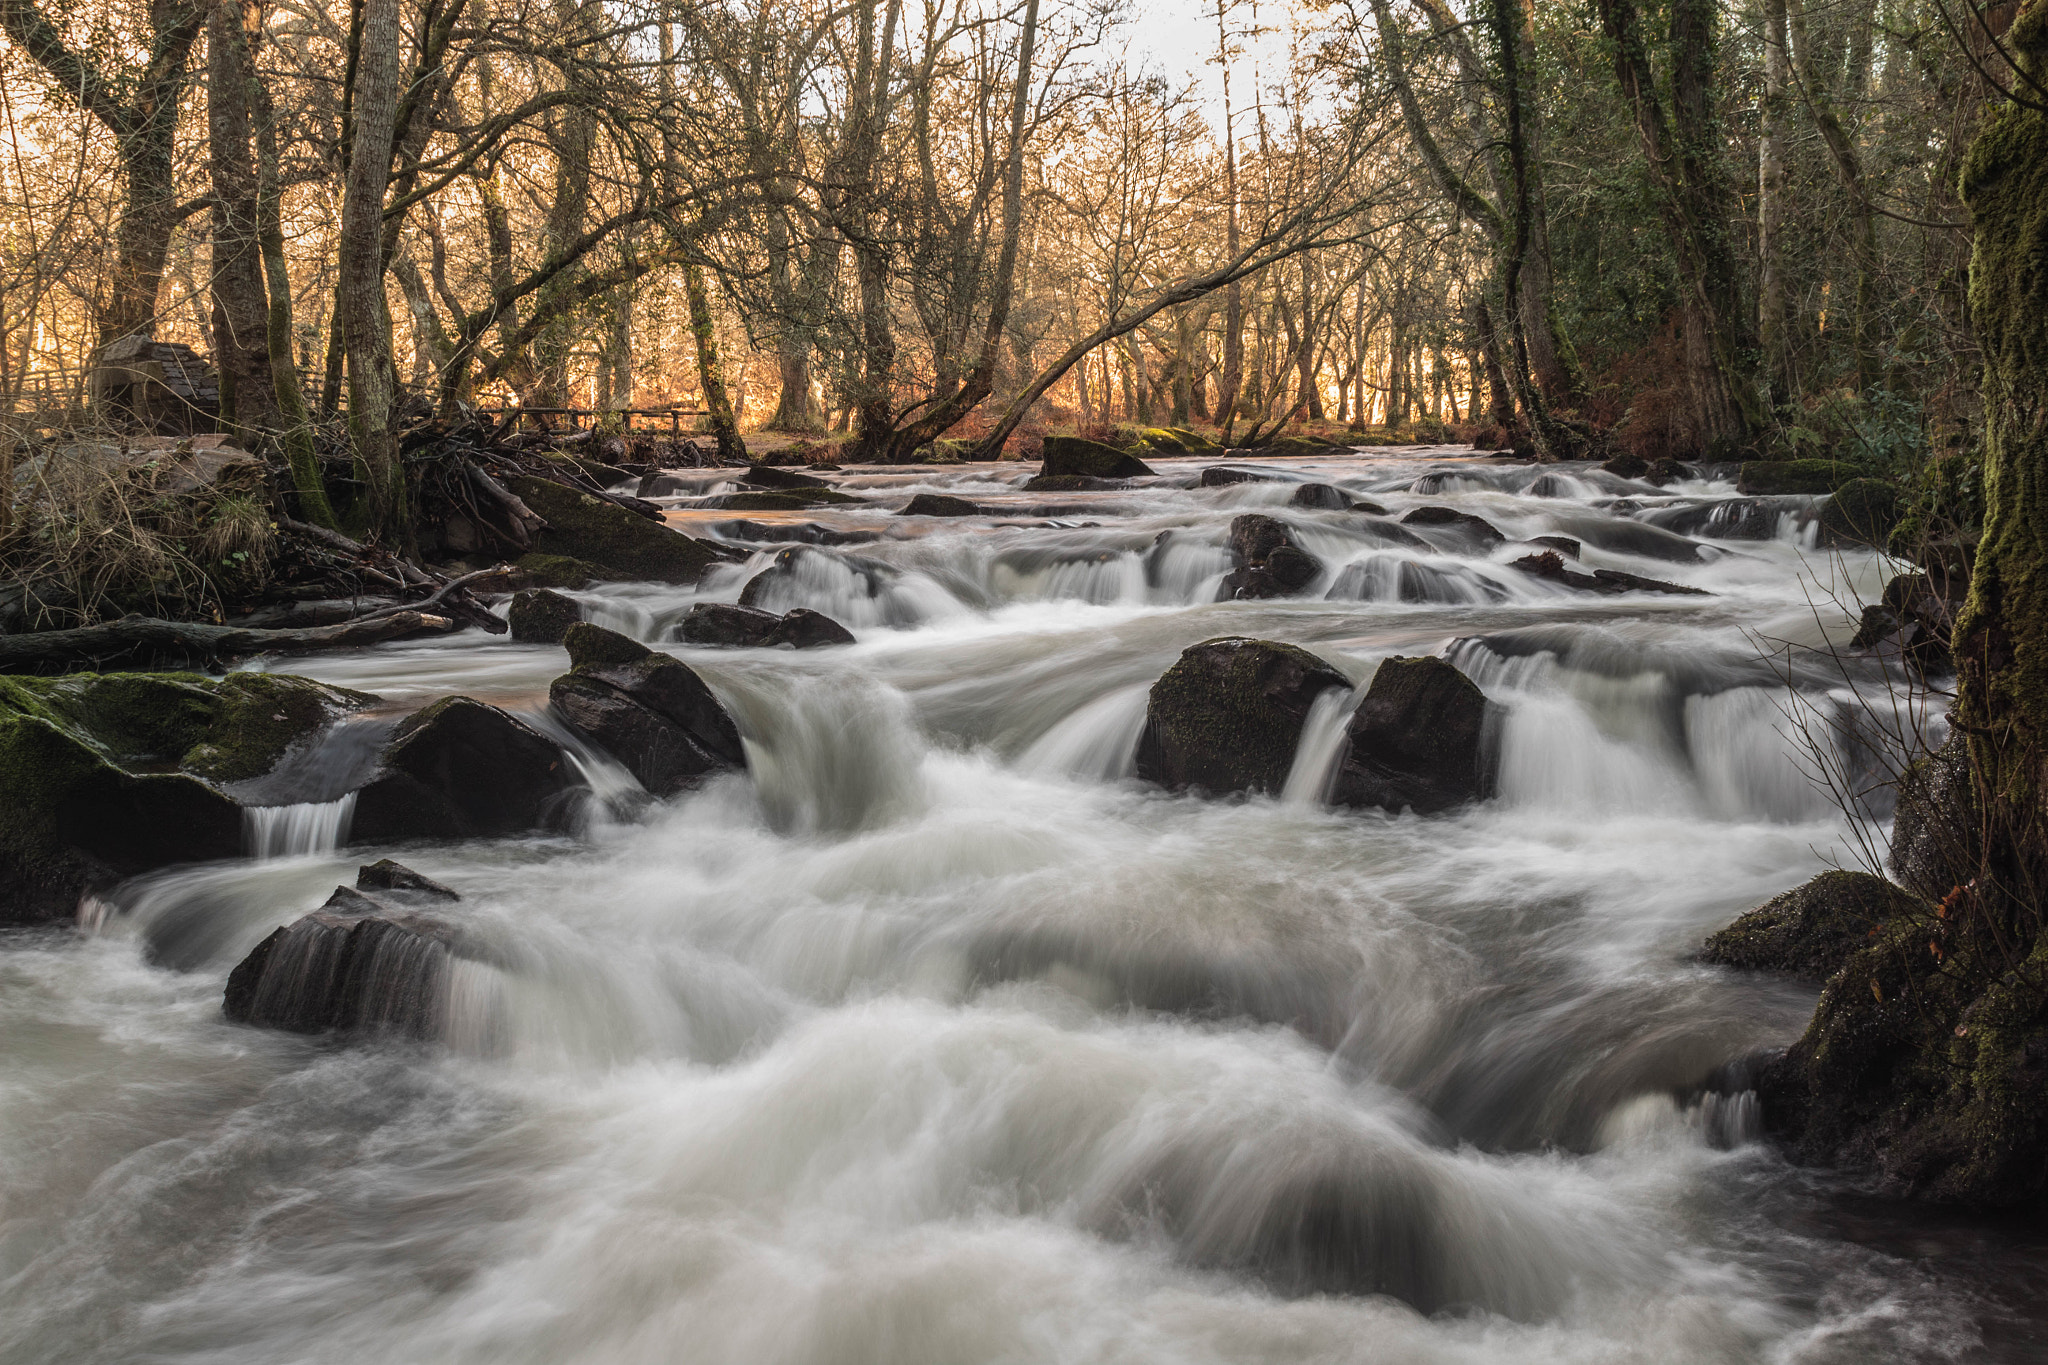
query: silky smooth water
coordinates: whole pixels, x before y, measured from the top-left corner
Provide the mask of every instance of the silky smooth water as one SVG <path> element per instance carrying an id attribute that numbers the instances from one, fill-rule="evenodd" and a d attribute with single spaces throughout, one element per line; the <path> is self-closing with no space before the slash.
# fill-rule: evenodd
<path id="1" fill-rule="evenodd" d="M 571 749 L 592 794 L 572 832 L 505 841 L 338 850 L 347 811 L 332 793 L 251 816 L 251 858 L 142 878 L 94 904 L 88 926 L 0 938 L 0 1361 L 930 1363 L 2036 1360 L 2048 1250 L 2038 1232 L 1874 1200 L 1846 1177 L 1793 1169 L 1760 1140 L 1752 1096 L 1698 1096 L 1711 1068 L 1803 1028 L 1813 991 L 1692 963 L 1702 936 L 1858 847 L 1816 771 L 1868 772 L 1897 758 L 1843 715 L 1938 720 L 1878 664 L 1833 656 L 1891 569 L 1877 555 L 1813 553 L 1795 500 L 1772 541 L 1692 541 L 1649 520 L 1734 496 L 1724 484 L 1653 490 L 1587 468 L 1551 472 L 1415 450 L 1254 468 L 1405 508 L 1454 504 L 1510 534 L 1582 537 L 1585 563 L 1705 587 L 1712 596 L 1586 598 L 1524 576 L 1451 531 L 1285 507 L 1289 482 L 1189 488 L 1202 462 L 1165 462 L 1158 486 L 1057 497 L 1021 493 L 1016 465 L 846 474 L 877 506 L 753 521 L 882 533 L 867 545 L 769 547 L 693 590 L 622 584 L 578 594 L 596 618 L 671 650 L 703 672 L 743 729 L 752 769 L 656 804 L 605 754 Z M 1147 687 L 1189 643 L 1229 633 L 1298 642 L 1361 684 L 1390 653 L 1446 652 L 1502 706 L 1500 796 L 1447 818 L 1331 810 L 1321 802 L 1355 693 L 1318 704 L 1282 795 L 1222 801 L 1164 794 L 1131 777 Z M 457 887 L 478 953 L 445 973 L 445 1043 L 312 1039 L 231 1026 L 219 1014 L 225 974 L 252 945 L 385 855 Z M 547 721 L 544 695 L 564 653 L 473 633 L 289 663 L 408 707 L 461 691 Z M 767 605 L 825 610 L 857 631 L 855 646 L 813 652 L 700 650 L 666 643 L 680 614 L 774 567 Z M 1214 603 L 1229 518 L 1250 509 L 1285 517 L 1329 571 L 1298 600 Z M 929 522 L 889 516 L 914 491 L 947 491 L 991 505 L 985 518 Z M 679 501 L 673 520 L 700 535 L 732 518 Z"/>

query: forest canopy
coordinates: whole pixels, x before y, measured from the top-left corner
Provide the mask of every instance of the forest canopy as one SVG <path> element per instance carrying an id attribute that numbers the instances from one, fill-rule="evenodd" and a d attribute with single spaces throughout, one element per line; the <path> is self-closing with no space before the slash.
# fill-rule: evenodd
<path id="1" fill-rule="evenodd" d="M 189 344 L 218 366 L 221 427 L 291 456 L 301 494 L 324 521 L 314 447 L 345 441 L 361 474 L 356 523 L 396 531 L 400 429 L 466 405 L 699 412 L 728 454 L 755 428 L 847 439 L 856 458 L 919 459 L 947 440 L 993 452 L 1047 427 L 1208 426 L 1248 444 L 1291 422 L 1470 437 L 1552 458 L 1622 450 L 1647 459 L 1827 454 L 1910 476 L 1931 456 L 1972 452 L 1975 355 L 1964 300 L 1970 237 L 1957 172 L 1995 80 L 2006 13 L 1925 0 L 1578 2 L 1349 0 L 1292 7 L 1205 0 L 1179 39 L 1208 53 L 1202 70 L 1172 74 L 1131 41 L 1142 7 L 1046 0 L 857 0 L 849 4 L 358 0 L 348 5 L 189 0 L 4 0 L 0 394 L 17 415 L 77 402 L 96 354 L 137 334 Z"/>

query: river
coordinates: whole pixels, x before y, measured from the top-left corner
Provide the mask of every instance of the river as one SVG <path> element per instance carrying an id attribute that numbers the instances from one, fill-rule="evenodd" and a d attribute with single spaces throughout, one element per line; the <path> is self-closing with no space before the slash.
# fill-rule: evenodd
<path id="1" fill-rule="evenodd" d="M 346 798 L 252 817 L 249 860 L 176 869 L 121 887 L 83 928 L 0 936 L 0 1362 L 685 1362 L 960 1365 L 976 1362 L 1812 1362 L 2037 1360 L 2048 1309 L 2048 1238 L 2035 1228 L 1898 1205 L 1774 1155 L 1744 1099 L 1696 1096 L 1715 1065 L 1798 1035 L 1816 992 L 1691 962 L 1703 935 L 1829 865 L 1857 865 L 1857 831 L 1813 773 L 1863 763 L 1813 720 L 1893 704 L 1881 666 L 1831 658 L 1890 571 L 1877 554 L 1812 551 L 1800 499 L 1762 507 L 1768 540 L 1677 536 L 1733 486 L 1699 481 L 1668 488 L 1409 448 L 1245 466 L 1280 481 L 1187 487 L 1207 461 L 1161 461 L 1159 484 L 1083 494 L 1023 494 L 1015 465 L 842 472 L 839 483 L 877 504 L 750 520 L 882 534 L 871 542 L 770 549 L 689 589 L 620 584 L 574 594 L 597 621 L 658 644 L 696 599 L 725 600 L 786 552 L 769 605 L 815 607 L 854 629 L 858 644 L 803 653 L 664 646 L 699 670 L 740 722 L 752 767 L 661 805 L 599 753 L 574 756 L 592 788 L 570 832 L 464 845 L 339 849 Z M 1283 796 L 1228 800 L 1162 794 L 1130 776 L 1148 686 L 1187 645 L 1227 634 L 1301 643 L 1359 682 L 1388 654 L 1445 652 L 1505 708 L 1497 799 L 1435 819 L 1328 808 L 1319 800 L 1345 715 L 1338 693 L 1312 717 Z M 383 855 L 452 885 L 495 954 L 452 978 L 446 1045 L 303 1038 L 225 1023 L 225 974 L 254 943 Z M 473 632 L 281 664 L 409 709 L 454 691 L 535 713 L 565 655 Z M 1480 514 L 1513 539 L 1565 534 L 1598 566 L 1706 589 L 1711 596 L 1581 596 L 1507 567 L 1528 546 L 1407 545 L 1366 517 L 1285 505 L 1308 478 L 1402 511 L 1428 502 Z M 1282 516 L 1328 568 L 1303 598 L 1214 603 L 1229 519 L 1251 509 Z M 943 522 L 888 515 L 918 490 L 975 498 L 991 515 Z M 736 514 L 682 507 L 671 520 L 701 535 Z"/>

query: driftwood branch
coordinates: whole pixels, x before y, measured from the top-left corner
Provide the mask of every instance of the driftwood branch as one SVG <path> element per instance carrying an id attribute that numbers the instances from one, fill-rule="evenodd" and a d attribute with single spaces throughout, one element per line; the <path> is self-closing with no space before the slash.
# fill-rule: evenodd
<path id="1" fill-rule="evenodd" d="M 0 636 L 0 670 L 12 671 L 118 658 L 141 651 L 199 657 L 241 656 L 369 645 L 416 634 L 445 632 L 457 626 L 453 618 L 408 608 L 376 613 L 336 625 L 296 629 L 259 629 L 130 617 L 116 622 L 74 629 Z"/>

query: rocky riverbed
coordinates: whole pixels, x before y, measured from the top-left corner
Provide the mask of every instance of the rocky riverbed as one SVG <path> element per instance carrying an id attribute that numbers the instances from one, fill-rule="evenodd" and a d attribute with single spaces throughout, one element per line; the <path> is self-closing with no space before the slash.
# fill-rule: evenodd
<path id="1" fill-rule="evenodd" d="M 1684 470 L 1674 483 L 1414 448 L 1284 460 L 1148 460 L 1150 474 L 1034 490 L 1016 465 L 841 470 L 769 507 L 715 469 L 664 476 L 668 522 L 721 553 L 647 558 L 650 581 L 559 586 L 529 605 L 541 642 L 475 631 L 288 662 L 317 683 L 180 680 L 175 722 L 141 736 L 108 723 L 85 681 L 10 693 L 10 742 L 61 734 L 78 780 L 136 805 L 124 826 L 31 811 L 56 867 L 32 924 L 0 935 L 0 1360 L 873 1361 L 2032 1361 L 2048 1321 L 2048 1243 L 2034 1227 L 1896 1203 L 1860 1174 L 1796 1166 L 1764 1139 L 1757 1097 L 1721 1069 L 1800 1036 L 1819 996 L 1819 967 L 1762 974 L 1769 924 L 1701 961 L 1701 942 L 1748 910 L 1884 843 L 1893 811 L 1882 793 L 1845 812 L 1816 775 L 1871 793 L 1942 722 L 1903 646 L 1859 629 L 1897 566 L 1828 534 L 1813 494 L 1741 495 L 1731 470 Z M 203 837 L 122 857 L 165 783 L 207 811 Z"/>

